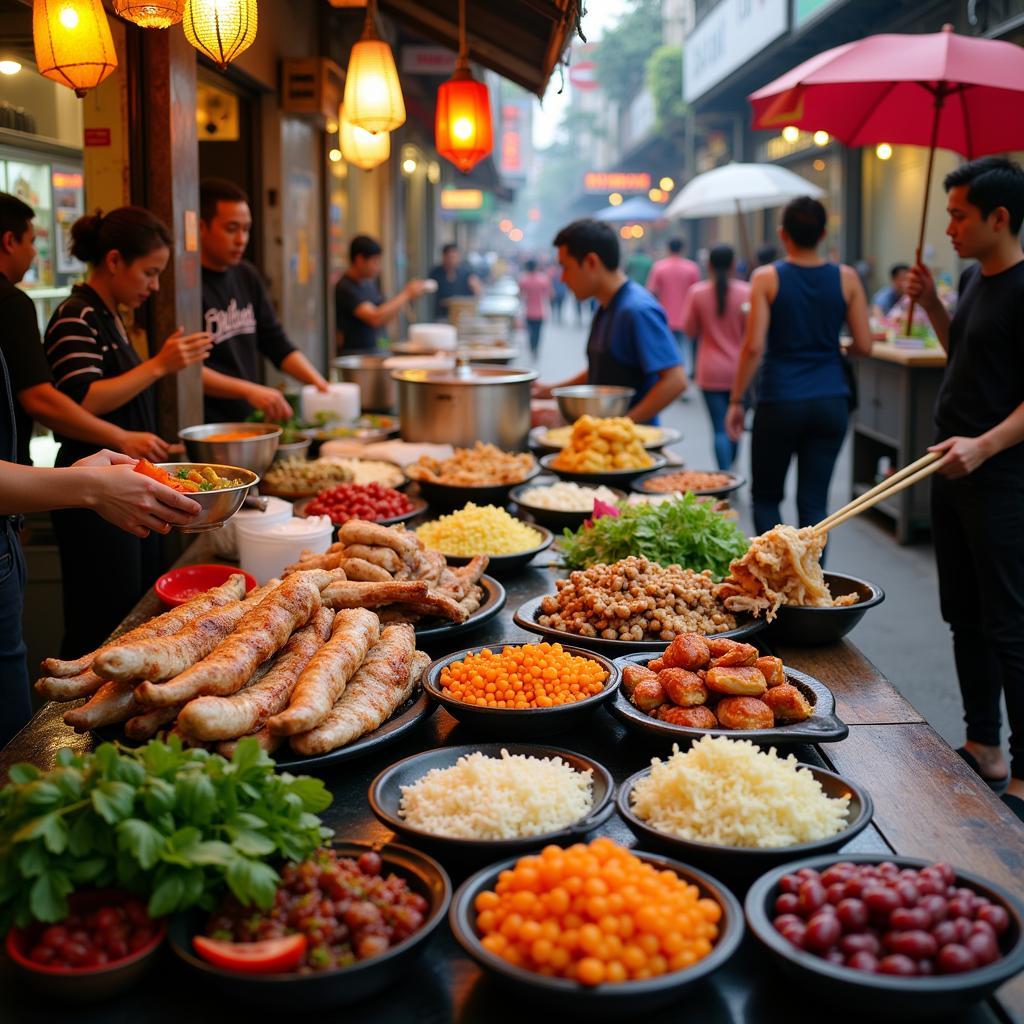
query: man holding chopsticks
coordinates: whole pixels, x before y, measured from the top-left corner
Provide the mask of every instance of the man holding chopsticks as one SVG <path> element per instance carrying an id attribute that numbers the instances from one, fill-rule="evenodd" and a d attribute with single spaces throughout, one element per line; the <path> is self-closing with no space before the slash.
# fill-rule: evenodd
<path id="1" fill-rule="evenodd" d="M 994 791 L 1006 791 L 1005 802 L 1024 821 L 1024 259 L 1020 235 L 1024 212 L 1024 169 L 1004 158 L 989 157 L 966 163 L 945 178 L 949 223 L 946 233 L 959 257 L 978 260 L 961 275 L 957 311 L 951 319 L 939 299 L 929 270 L 920 263 L 910 271 L 907 293 L 926 310 L 949 360 L 935 410 L 938 441 L 930 450 L 942 454 L 932 492 L 932 521 L 943 617 L 951 626 L 968 739 L 958 752 Z M 1010 729 L 1010 766 L 1000 747 L 1000 694 L 1005 695 Z"/>

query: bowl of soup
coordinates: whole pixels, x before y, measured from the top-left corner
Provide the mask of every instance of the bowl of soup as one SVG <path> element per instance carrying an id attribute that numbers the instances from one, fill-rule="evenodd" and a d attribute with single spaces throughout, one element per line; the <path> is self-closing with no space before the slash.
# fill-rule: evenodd
<path id="1" fill-rule="evenodd" d="M 271 423 L 236 422 L 195 425 L 179 431 L 178 437 L 184 442 L 189 458 L 197 463 L 219 464 L 240 467 L 262 476 L 273 461 L 279 445 L 282 432 L 281 427 Z"/>

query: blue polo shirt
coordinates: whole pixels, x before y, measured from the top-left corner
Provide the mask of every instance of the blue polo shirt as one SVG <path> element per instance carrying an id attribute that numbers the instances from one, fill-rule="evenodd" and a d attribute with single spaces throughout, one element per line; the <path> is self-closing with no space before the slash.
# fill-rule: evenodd
<path id="1" fill-rule="evenodd" d="M 635 405 L 649 392 L 656 382 L 661 371 L 682 364 L 680 353 L 661 306 L 650 292 L 632 280 L 627 280 L 613 297 L 607 307 L 599 308 L 593 319 L 588 344 L 588 381 L 593 384 L 632 386 L 637 392 L 631 405 Z"/>

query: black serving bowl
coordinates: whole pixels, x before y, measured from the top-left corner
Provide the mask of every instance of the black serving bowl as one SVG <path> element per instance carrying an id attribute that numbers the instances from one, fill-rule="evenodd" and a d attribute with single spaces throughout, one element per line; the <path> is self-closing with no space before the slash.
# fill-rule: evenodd
<path id="1" fill-rule="evenodd" d="M 510 498 L 523 512 L 527 513 L 538 523 L 560 533 L 563 529 L 577 530 L 585 521 L 593 516 L 593 510 L 583 511 L 569 511 L 549 509 L 524 501 L 522 496 L 525 492 L 543 484 L 518 485 L 510 494 Z M 627 499 L 626 492 L 618 488 L 611 488 L 618 503 Z M 552 486 L 550 481 L 546 486 Z"/>
<path id="2" fill-rule="evenodd" d="M 421 494 L 432 507 L 442 509 L 457 509 L 472 501 L 479 506 L 488 504 L 503 507 L 509 503 L 509 495 L 512 489 L 535 478 L 542 471 L 536 463 L 532 470 L 520 480 L 512 483 L 477 486 L 450 485 L 418 479 L 414 476 L 410 478 L 417 483 Z"/>
<path id="3" fill-rule="evenodd" d="M 636 479 L 665 467 L 668 460 L 662 453 L 648 451 L 648 454 L 652 460 L 652 465 L 641 468 L 608 470 L 590 473 L 570 471 L 558 468 L 554 463 L 559 453 L 543 456 L 539 461 L 545 472 L 556 474 L 561 479 L 582 484 L 602 484 L 612 487 L 620 487 L 629 486 Z"/>
<path id="4" fill-rule="evenodd" d="M 710 954 L 689 968 L 648 979 L 588 987 L 569 979 L 550 977 L 511 964 L 484 948 L 475 924 L 474 901 L 481 892 L 493 889 L 502 871 L 512 868 L 517 860 L 510 859 L 483 869 L 464 882 L 453 898 L 449 920 L 455 938 L 469 956 L 511 993 L 540 1001 L 553 1011 L 596 1018 L 618 1017 L 647 1012 L 673 1001 L 685 990 L 725 964 L 737 950 L 743 937 L 744 927 L 740 904 L 730 891 L 707 874 L 671 859 L 654 854 L 632 850 L 634 855 L 661 870 L 670 870 L 699 889 L 701 896 L 714 899 L 722 908 L 718 938 Z"/>
<path id="5" fill-rule="evenodd" d="M 876 1016 L 884 1007 L 884 1017 L 905 1020 L 946 1019 L 974 1004 L 1024 969 L 1024 907 L 1017 896 L 979 876 L 958 869 L 955 885 L 970 888 L 1006 909 L 1010 917 L 1010 927 L 1000 939 L 1001 959 L 984 967 L 960 974 L 905 977 L 868 973 L 830 963 L 789 943 L 772 925 L 781 876 L 808 867 L 821 871 L 837 862 L 870 863 L 892 862 L 901 867 L 922 868 L 931 862 L 919 859 L 873 854 L 833 854 L 805 859 L 772 869 L 751 886 L 745 900 L 746 919 L 751 931 L 788 976 L 796 982 L 795 989 L 805 997 L 818 996 L 828 1005 L 870 1012 Z"/>
<path id="6" fill-rule="evenodd" d="M 637 493 L 650 496 L 655 496 L 675 493 L 671 491 L 662 491 L 652 488 L 652 484 L 662 477 L 687 471 L 683 466 L 671 466 L 657 472 L 650 473 L 632 484 L 632 490 Z M 724 475 L 730 477 L 730 481 L 721 486 L 707 489 L 695 489 L 689 490 L 684 493 L 692 493 L 697 496 L 708 496 L 720 498 L 726 497 L 738 490 L 747 483 L 744 478 L 725 471 L 711 470 L 698 472 L 720 472 Z"/>
<path id="7" fill-rule="evenodd" d="M 824 578 L 834 598 L 853 593 L 860 595 L 860 600 L 854 605 L 835 607 L 805 607 L 785 605 L 780 606 L 774 619 L 769 625 L 766 637 L 774 643 L 791 644 L 795 646 L 818 646 L 837 642 L 849 633 L 859 622 L 867 610 L 881 603 L 885 596 L 884 591 L 873 583 L 845 574 L 825 572 Z"/>
<path id="8" fill-rule="evenodd" d="M 550 530 L 537 524 L 527 524 L 543 537 L 539 544 L 525 551 L 502 555 L 488 554 L 487 571 L 495 576 L 507 576 L 522 571 L 538 555 L 550 547 L 554 540 L 554 536 Z M 463 566 L 469 563 L 473 556 L 459 556 L 445 553 L 445 560 L 449 565 Z"/>
<path id="9" fill-rule="evenodd" d="M 451 900 L 451 885 L 448 875 L 437 862 L 425 854 L 401 845 L 389 844 L 377 850 L 383 861 L 384 871 L 403 878 L 411 889 L 427 899 L 429 908 L 422 927 L 406 939 L 383 954 L 345 968 L 319 973 L 244 974 L 218 967 L 198 957 L 193 950 L 192 937 L 201 932 L 207 916 L 202 910 L 177 915 L 170 923 L 168 933 L 172 950 L 189 968 L 229 1000 L 255 1005 L 266 1010 L 322 1009 L 357 1002 L 402 981 L 408 976 L 409 966 L 425 949 L 428 941 L 443 919 Z M 335 842 L 332 847 L 342 856 L 355 858 L 375 847 L 355 842 Z"/>
<path id="10" fill-rule="evenodd" d="M 699 867 L 710 870 L 726 879 L 747 882 L 778 865 L 802 857 L 823 854 L 840 849 L 864 830 L 873 817 L 873 802 L 865 790 L 834 773 L 810 764 L 800 764 L 799 767 L 810 771 L 828 798 L 834 799 L 849 796 L 846 828 L 834 835 L 823 839 L 780 848 L 755 848 L 731 847 L 682 838 L 655 828 L 639 817 L 632 808 L 631 797 L 635 785 L 652 771 L 650 767 L 637 772 L 621 784 L 616 799 L 617 811 L 641 841 L 655 849 L 663 849 Z"/>
<path id="11" fill-rule="evenodd" d="M 595 661 L 603 667 L 608 674 L 604 687 L 600 692 L 575 703 L 543 708 L 518 709 L 480 707 L 457 700 L 445 693 L 440 682 L 441 671 L 452 663 L 486 650 L 498 652 L 505 646 L 522 646 L 517 641 L 501 641 L 470 648 L 435 659 L 427 668 L 423 677 L 423 687 L 428 694 L 458 720 L 489 734 L 498 733 L 510 739 L 525 739 L 553 734 L 572 729 L 583 723 L 601 705 L 613 697 L 618 689 L 620 673 L 612 661 L 592 651 L 562 645 L 568 654 Z"/>
<path id="12" fill-rule="evenodd" d="M 412 505 L 410 511 L 394 516 L 373 521 L 379 525 L 389 526 L 408 522 L 423 514 L 429 505 L 423 498 L 410 496 L 409 500 Z M 308 506 L 315 500 L 317 496 L 297 500 L 293 506 L 293 515 L 300 517 L 309 517 Z M 335 522 L 333 528 L 333 536 L 336 541 L 341 523 Z"/>
<path id="13" fill-rule="evenodd" d="M 837 716 L 835 698 L 827 686 L 816 678 L 785 666 L 786 681 L 800 690 L 813 707 L 813 716 L 802 721 L 776 725 L 769 729 L 727 729 L 722 727 L 703 729 L 678 725 L 655 718 L 636 707 L 628 698 L 620 686 L 612 702 L 608 705 L 609 711 L 634 733 L 646 734 L 654 740 L 684 743 L 707 735 L 722 736 L 732 739 L 748 739 L 756 743 L 780 746 L 788 744 L 838 742 L 848 737 L 849 727 Z M 654 652 L 635 652 L 615 659 L 615 663 L 620 672 L 629 664 L 645 664 L 650 661 Z"/>
<path id="14" fill-rule="evenodd" d="M 486 862 L 550 844 L 573 842 L 603 823 L 613 812 L 615 787 L 611 774 L 597 761 L 560 748 L 525 744 L 493 743 L 435 748 L 408 757 L 383 770 L 370 785 L 368 795 L 371 810 L 380 821 L 407 841 L 441 856 L 450 856 L 462 862 L 473 860 Z M 402 795 L 401 788 L 415 783 L 432 770 L 450 768 L 463 756 L 478 752 L 490 757 L 500 757 L 504 749 L 510 754 L 541 758 L 559 758 L 575 770 L 591 772 L 593 801 L 590 812 L 580 819 L 556 831 L 508 839 L 486 840 L 455 838 L 436 834 L 409 826 L 399 812 Z"/>

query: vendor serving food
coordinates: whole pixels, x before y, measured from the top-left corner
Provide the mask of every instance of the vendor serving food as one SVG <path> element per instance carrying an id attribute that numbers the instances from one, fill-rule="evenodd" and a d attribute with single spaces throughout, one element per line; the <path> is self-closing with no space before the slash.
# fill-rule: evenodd
<path id="1" fill-rule="evenodd" d="M 554 387 L 582 384 L 617 385 L 635 388 L 636 394 L 628 416 L 638 423 L 657 422 L 657 415 L 687 388 L 687 380 L 678 349 L 659 303 L 646 289 L 630 280 L 620 268 L 620 246 L 614 231 L 608 225 L 592 220 L 579 220 L 562 229 L 554 240 L 564 281 L 579 301 L 596 297 L 600 307 L 591 324 L 587 350 L 588 368 L 554 385 L 535 384 L 532 395 L 537 398 L 550 398 Z"/>

